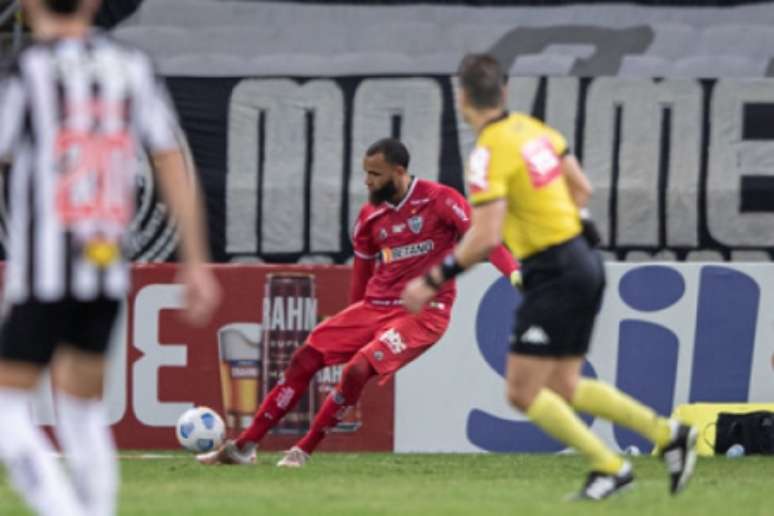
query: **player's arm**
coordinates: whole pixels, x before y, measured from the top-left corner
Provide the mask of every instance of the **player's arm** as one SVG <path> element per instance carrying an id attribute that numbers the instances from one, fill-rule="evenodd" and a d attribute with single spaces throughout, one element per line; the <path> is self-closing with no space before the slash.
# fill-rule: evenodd
<path id="1" fill-rule="evenodd" d="M 358 217 L 358 221 L 352 231 L 352 243 L 354 255 L 353 266 L 353 271 L 350 290 L 350 303 L 354 303 L 363 299 L 366 291 L 367 285 L 375 269 L 377 255 L 377 248 L 374 244 L 367 229 L 365 228 L 364 223 L 370 213 L 367 205 L 364 205 Z"/>
<path id="2" fill-rule="evenodd" d="M 212 273 L 205 265 L 209 258 L 205 228 L 203 203 L 200 198 L 193 171 L 189 171 L 176 136 L 180 129 L 163 82 L 155 78 L 149 61 L 143 60 L 135 105 L 140 135 L 151 156 L 162 195 L 176 221 L 180 234 L 182 263 L 180 278 L 185 288 L 186 317 L 191 324 L 200 325 L 206 324 L 220 301 L 220 288 Z"/>
<path id="3" fill-rule="evenodd" d="M 561 164 L 565 180 L 575 205 L 579 208 L 583 236 L 592 247 L 598 246 L 601 241 L 601 237 L 596 226 L 592 220 L 589 212 L 587 206 L 592 193 L 592 188 L 579 163 L 575 156 L 568 154 L 562 160 Z"/>
<path id="4" fill-rule="evenodd" d="M 485 260 L 502 242 L 502 230 L 507 210 L 506 197 L 510 178 L 517 170 L 508 154 L 492 152 L 494 148 L 483 142 L 471 153 L 468 174 L 470 201 L 473 206 L 470 227 L 453 251 L 424 275 L 411 281 L 404 290 L 402 300 L 405 308 L 413 312 L 418 312 L 435 294 L 441 287 L 443 283 L 463 272 L 475 263 Z"/>
<path id="5" fill-rule="evenodd" d="M 570 153 L 566 140 L 561 134 L 550 127 L 545 126 L 546 135 L 552 143 L 557 155 L 562 157 L 561 166 L 564 179 L 572 199 L 579 211 L 583 236 L 591 247 L 597 247 L 601 241 L 600 235 L 588 212 L 587 206 L 592 193 L 592 186 L 583 172 L 582 168 L 576 157 Z"/>
<path id="6" fill-rule="evenodd" d="M 568 154 L 563 157 L 561 162 L 562 172 L 574 203 L 580 210 L 585 209 L 592 193 L 592 188 L 590 183 L 584 173 L 576 157 L 572 154 Z"/>
<path id="7" fill-rule="evenodd" d="M 562 134 L 548 126 L 543 126 L 543 134 L 549 140 L 556 155 L 561 158 L 560 165 L 563 176 L 573 201 L 579 210 L 586 207 L 592 192 L 592 188 L 590 183 L 583 172 L 581 167 L 576 157 L 571 153 L 566 140 Z"/>
<path id="8" fill-rule="evenodd" d="M 187 311 L 186 316 L 190 323 L 197 325 L 206 324 L 211 314 L 220 302 L 220 289 L 212 273 L 204 265 L 209 259 L 205 229 L 203 204 L 194 183 L 186 169 L 186 165 L 182 153 L 178 150 L 154 153 L 152 157 L 162 195 L 177 223 L 181 239 L 180 249 L 183 260 L 181 279 L 186 289 L 185 295 Z"/>
<path id="9" fill-rule="evenodd" d="M 350 291 L 350 304 L 360 301 L 364 298 L 367 285 L 374 271 L 374 259 L 366 259 L 355 256 L 353 263 L 353 270 Z"/>
<path id="10" fill-rule="evenodd" d="M 487 258 L 495 248 L 501 245 L 501 231 L 506 212 L 506 199 L 496 199 L 474 207 L 472 215 L 472 222 L 470 227 L 453 251 L 443 259 L 441 263 L 432 267 L 424 276 L 411 281 L 403 292 L 402 300 L 406 309 L 415 313 L 420 311 L 426 302 L 432 298 L 446 281 L 450 280 L 473 265 Z"/>
<path id="11" fill-rule="evenodd" d="M 479 262 L 486 260 L 494 251 L 502 246 L 502 228 L 506 213 L 506 201 L 502 199 L 497 199 L 478 206 L 474 206 L 472 210 L 472 222 L 470 227 L 453 251 L 445 261 L 449 261 L 451 256 L 456 262 L 458 267 L 464 270 Z M 439 272 L 442 267 L 436 267 L 434 272 Z M 437 280 L 442 278 L 436 275 Z"/>
<path id="12" fill-rule="evenodd" d="M 522 281 L 520 266 L 509 249 L 502 243 L 494 248 L 489 255 L 489 261 L 500 271 L 502 275 L 509 279 L 511 284 L 517 287 L 521 287 Z"/>
<path id="13" fill-rule="evenodd" d="M 442 205 L 446 218 L 450 220 L 459 235 L 463 235 L 470 229 L 472 213 L 472 208 L 466 199 L 454 189 L 448 187 L 448 194 L 445 201 Z M 496 246 L 486 258 L 507 278 L 515 285 L 520 285 L 521 281 L 518 264 L 510 251 L 502 242 L 500 245 Z"/>

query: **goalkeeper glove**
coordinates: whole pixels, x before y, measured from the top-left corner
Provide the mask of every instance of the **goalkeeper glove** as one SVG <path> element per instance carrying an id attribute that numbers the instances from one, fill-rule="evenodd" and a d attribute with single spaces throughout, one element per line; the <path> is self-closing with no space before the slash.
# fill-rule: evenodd
<path id="1" fill-rule="evenodd" d="M 510 282 L 514 287 L 521 290 L 523 286 L 522 281 L 522 275 L 520 269 L 515 269 L 510 275 Z"/>
<path id="2" fill-rule="evenodd" d="M 594 248 L 598 247 L 602 240 L 599 232 L 596 226 L 592 220 L 587 209 L 580 210 L 580 214 L 582 230 L 582 235 L 590 247 Z"/>

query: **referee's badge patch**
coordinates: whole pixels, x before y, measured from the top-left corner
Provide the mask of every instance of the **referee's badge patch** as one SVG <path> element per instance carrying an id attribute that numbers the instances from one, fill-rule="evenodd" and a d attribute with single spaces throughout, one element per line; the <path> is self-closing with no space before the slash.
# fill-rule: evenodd
<path id="1" fill-rule="evenodd" d="M 490 152 L 486 147 L 479 146 L 474 149 L 471 154 L 468 162 L 467 179 L 469 184 L 470 192 L 475 193 L 489 189 L 489 181 L 488 176 L 489 172 Z"/>
<path id="2" fill-rule="evenodd" d="M 410 230 L 415 234 L 420 234 L 423 224 L 423 220 L 422 216 L 417 215 L 408 219 L 408 225 Z"/>

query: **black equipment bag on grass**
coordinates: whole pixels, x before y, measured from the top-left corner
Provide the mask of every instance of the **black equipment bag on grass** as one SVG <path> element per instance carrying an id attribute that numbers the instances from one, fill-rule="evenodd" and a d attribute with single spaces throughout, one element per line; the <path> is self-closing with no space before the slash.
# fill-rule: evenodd
<path id="1" fill-rule="evenodd" d="M 763 411 L 742 414 L 734 413 L 719 413 L 716 427 L 716 437 L 714 450 L 716 454 L 724 454 L 733 444 L 740 444 L 744 447 L 746 455 L 755 454 L 774 455 L 774 412 Z"/>

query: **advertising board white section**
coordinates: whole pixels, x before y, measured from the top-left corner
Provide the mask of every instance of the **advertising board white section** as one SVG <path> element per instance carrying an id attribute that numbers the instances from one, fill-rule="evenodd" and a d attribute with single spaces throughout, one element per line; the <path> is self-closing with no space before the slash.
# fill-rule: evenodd
<path id="1" fill-rule="evenodd" d="M 771 360 L 774 353 L 774 266 L 766 264 L 607 264 L 608 284 L 604 304 L 596 325 L 588 361 L 597 376 L 669 413 L 676 405 L 692 401 L 774 402 L 774 372 Z M 496 326 L 511 324 L 505 311 L 494 323 L 484 328 L 484 312 L 501 310 L 506 285 L 494 268 L 483 264 L 460 279 L 458 298 L 447 333 L 432 350 L 396 375 L 395 451 L 404 452 L 553 451 L 560 449 L 534 437 L 535 428 L 523 423 L 526 419 L 505 402 L 503 378 L 495 371 L 489 335 L 500 334 L 497 355 L 506 356 L 505 330 Z M 642 442 L 598 418 L 591 426 L 609 444 L 617 448 Z"/>

